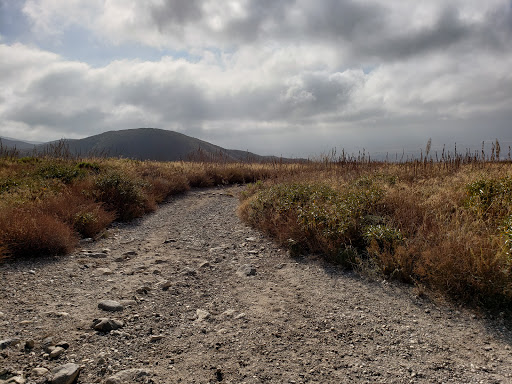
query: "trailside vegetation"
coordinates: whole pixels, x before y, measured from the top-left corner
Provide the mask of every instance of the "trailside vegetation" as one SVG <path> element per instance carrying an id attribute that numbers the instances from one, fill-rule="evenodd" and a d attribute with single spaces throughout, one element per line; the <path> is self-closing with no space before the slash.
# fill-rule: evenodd
<path id="1" fill-rule="evenodd" d="M 512 161 L 502 160 L 496 152 L 487 157 L 482 153 L 459 155 L 442 152 L 441 158 L 426 156 L 420 159 L 391 162 L 371 161 L 365 154 L 355 157 L 330 155 L 316 161 L 292 163 L 233 163 L 222 161 L 187 162 L 160 162 L 99 158 L 82 159 L 66 156 L 64 152 L 21 158 L 12 152 L 0 152 L 0 255 L 11 258 L 66 254 L 76 246 L 80 238 L 101 237 L 112 221 L 128 221 L 152 211 L 168 197 L 198 187 L 249 183 L 240 197 L 239 214 L 243 220 L 267 233 L 289 249 L 292 256 L 312 253 L 320 255 L 345 268 L 413 284 L 421 291 L 438 292 L 458 302 L 500 310 L 512 309 Z"/>

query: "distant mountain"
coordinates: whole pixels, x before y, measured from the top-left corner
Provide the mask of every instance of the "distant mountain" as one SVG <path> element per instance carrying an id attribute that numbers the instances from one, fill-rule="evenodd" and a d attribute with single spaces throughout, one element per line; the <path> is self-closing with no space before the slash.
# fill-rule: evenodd
<path id="1" fill-rule="evenodd" d="M 153 128 L 139 128 L 116 131 L 111 131 L 82 139 L 75 140 L 67 139 L 60 141 L 38 145 L 37 150 L 41 152 L 51 150 L 52 146 L 65 144 L 73 155 L 88 156 L 97 156 L 120 157 L 142 160 L 169 161 L 205 160 L 248 161 L 271 161 L 278 158 L 254 154 L 238 150 L 230 150 L 177 132 Z"/>
<path id="2" fill-rule="evenodd" d="M 18 150 L 24 151 L 29 150 L 33 150 L 35 146 L 34 144 L 14 139 L 2 137 L 0 137 L 1 145 L 5 148 L 11 149 L 15 148 Z"/>

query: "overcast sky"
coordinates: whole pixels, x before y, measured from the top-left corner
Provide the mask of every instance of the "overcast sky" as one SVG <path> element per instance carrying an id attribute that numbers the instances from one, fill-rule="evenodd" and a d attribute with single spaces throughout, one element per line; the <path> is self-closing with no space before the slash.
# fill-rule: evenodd
<path id="1" fill-rule="evenodd" d="M 334 148 L 350 150 L 395 151 L 423 148 L 431 136 L 434 148 L 443 144 L 467 146 L 498 138 L 507 146 L 512 139 L 512 0 L 409 0 L 24 0 L 0 0 L 0 136 L 37 141 L 85 137 L 106 131 L 142 127 L 155 127 L 178 131 L 225 147 L 286 156 L 312 156 Z"/>

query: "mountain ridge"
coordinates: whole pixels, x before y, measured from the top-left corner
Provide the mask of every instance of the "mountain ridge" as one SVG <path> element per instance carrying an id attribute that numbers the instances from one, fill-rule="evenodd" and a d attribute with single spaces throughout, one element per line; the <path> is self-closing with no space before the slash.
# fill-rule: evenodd
<path id="1" fill-rule="evenodd" d="M 53 147 L 63 145 L 71 155 L 82 156 L 95 156 L 120 157 L 141 160 L 164 161 L 214 161 L 243 162 L 266 162 L 280 160 L 290 161 L 274 156 L 263 156 L 246 151 L 231 149 L 226 149 L 217 145 L 178 132 L 154 128 L 135 128 L 122 130 L 106 132 L 80 139 L 65 139 L 34 145 L 18 140 L 5 140 L 7 144 L 18 144 L 15 148 L 26 154 L 34 150 L 38 153 L 51 152 Z"/>

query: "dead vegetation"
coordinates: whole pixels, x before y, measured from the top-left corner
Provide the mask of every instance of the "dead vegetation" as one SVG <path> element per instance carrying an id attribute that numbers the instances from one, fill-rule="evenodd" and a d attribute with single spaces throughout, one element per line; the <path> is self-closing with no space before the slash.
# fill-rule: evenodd
<path id="1" fill-rule="evenodd" d="M 443 294 L 460 302 L 497 309 L 511 308 L 512 298 L 512 162 L 500 160 L 496 145 L 491 156 L 479 153 L 428 155 L 420 159 L 395 163 L 370 161 L 364 154 L 354 157 L 332 154 L 320 160 L 294 164 L 278 162 L 262 164 L 215 162 L 181 162 L 165 163 L 101 158 L 77 159 L 66 156 L 47 156 L 19 158 L 11 153 L 4 153 L 0 161 L 0 253 L 12 257 L 65 254 L 75 246 L 80 238 L 100 236 L 113 220 L 127 221 L 152 211 L 169 196 L 184 192 L 191 188 L 251 182 L 241 197 L 240 215 L 248 223 L 270 234 L 296 254 L 310 252 L 320 254 L 345 267 L 402 281 Z"/>
<path id="2" fill-rule="evenodd" d="M 240 215 L 247 222 L 274 236 L 281 243 L 289 247 L 292 254 L 312 252 L 322 254 L 345 267 L 402 281 L 438 292 L 459 302 L 501 310 L 512 307 L 512 164 L 508 161 L 498 161 L 495 154 L 492 159 L 458 155 L 446 157 L 443 161 L 427 159 L 397 163 L 368 162 L 363 159 L 339 159 L 308 165 L 301 173 L 250 186 L 241 198 Z"/>

